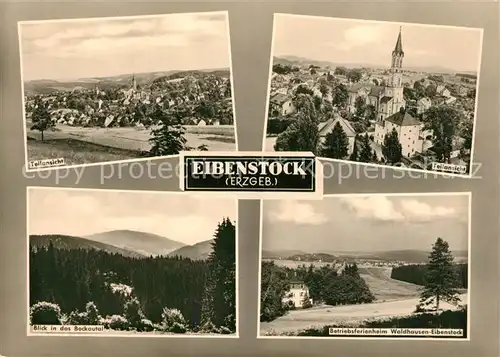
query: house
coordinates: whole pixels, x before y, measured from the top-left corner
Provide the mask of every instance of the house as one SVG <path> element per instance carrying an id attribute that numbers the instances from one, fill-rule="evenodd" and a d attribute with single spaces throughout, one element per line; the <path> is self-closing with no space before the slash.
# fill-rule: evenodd
<path id="1" fill-rule="evenodd" d="M 350 122 L 343 118 L 338 114 L 336 118 L 332 118 L 324 122 L 319 123 L 318 128 L 319 133 L 320 137 L 320 144 L 323 144 L 326 138 L 326 135 L 330 133 L 338 122 L 346 134 L 348 139 L 348 155 L 351 155 L 354 149 L 356 133 Z"/>
<path id="2" fill-rule="evenodd" d="M 279 93 L 273 95 L 270 99 L 270 104 L 278 109 L 275 110 L 278 110 L 282 116 L 285 116 L 294 113 L 296 109 L 292 101 L 291 97 Z"/>
<path id="3" fill-rule="evenodd" d="M 290 281 L 290 283 L 288 292 L 282 300 L 283 304 L 292 304 L 296 307 L 302 307 L 303 302 L 305 297 L 308 297 L 312 305 L 312 300 L 309 296 L 309 290 L 306 284 L 302 281 L 296 280 Z"/>
<path id="4" fill-rule="evenodd" d="M 402 148 L 402 155 L 409 158 L 416 154 L 422 152 L 425 139 L 422 132 L 424 125 L 418 120 L 402 109 L 401 111 L 388 117 L 384 120 L 376 122 L 374 140 L 376 144 L 383 145 L 385 136 L 390 133 L 391 133 L 394 128 L 398 134 L 398 138 Z"/>
<path id="5" fill-rule="evenodd" d="M 445 101 L 446 104 L 451 104 L 455 102 L 456 101 L 456 97 L 450 96 L 446 98 Z"/>
<path id="6" fill-rule="evenodd" d="M 198 123 L 197 126 L 206 126 L 207 124 L 205 120 L 201 119 Z"/>
<path id="7" fill-rule="evenodd" d="M 469 88 L 468 88 L 464 86 L 459 86 L 458 90 L 456 91 L 458 91 L 458 95 L 464 97 L 462 96 L 467 96 L 469 92 Z"/>
<path id="8" fill-rule="evenodd" d="M 417 108 L 417 113 L 419 114 L 423 113 L 429 109 L 432 105 L 432 101 L 427 97 L 425 97 L 419 99 L 416 104 Z"/>

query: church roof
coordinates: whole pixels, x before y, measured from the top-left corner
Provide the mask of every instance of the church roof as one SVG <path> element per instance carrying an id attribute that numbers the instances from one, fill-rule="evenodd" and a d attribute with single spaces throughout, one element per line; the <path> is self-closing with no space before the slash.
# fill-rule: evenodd
<path id="1" fill-rule="evenodd" d="M 404 53 L 402 43 L 402 41 L 401 26 L 400 29 L 396 44 L 393 53 L 393 55 L 400 55 L 404 56 Z"/>
<path id="2" fill-rule="evenodd" d="M 378 97 L 383 94 L 385 90 L 385 86 L 378 86 L 370 84 L 362 83 L 357 83 L 352 85 L 349 89 L 350 92 L 357 93 L 359 90 L 364 88 L 369 89 L 369 96 L 373 96 Z"/>
<path id="3" fill-rule="evenodd" d="M 380 101 L 382 103 L 387 103 L 393 99 L 393 97 L 391 96 L 383 96 Z"/>
<path id="4" fill-rule="evenodd" d="M 398 112 L 386 118 L 386 122 L 387 121 L 399 126 L 414 126 L 419 125 L 422 123 L 420 121 L 416 119 L 408 113 L 406 112 L 404 113 Z"/>
<path id="5" fill-rule="evenodd" d="M 325 136 L 332 131 L 337 122 L 339 122 L 342 128 L 348 137 L 355 137 L 356 133 L 354 129 L 350 123 L 346 120 L 343 118 L 339 116 L 335 117 L 337 118 L 331 118 L 325 122 L 323 122 L 319 123 L 318 128 L 320 137 L 321 136 Z"/>

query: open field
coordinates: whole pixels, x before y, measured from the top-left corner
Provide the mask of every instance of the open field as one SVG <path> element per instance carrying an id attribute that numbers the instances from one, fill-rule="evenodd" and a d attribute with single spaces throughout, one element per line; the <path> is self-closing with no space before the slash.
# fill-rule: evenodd
<path id="1" fill-rule="evenodd" d="M 359 270 L 360 276 L 364 279 L 372 293 L 374 294 L 377 301 L 382 301 L 397 300 L 407 298 L 418 297 L 421 287 L 417 285 L 397 280 L 391 278 L 391 268 L 373 267 L 361 267 Z"/>
<path id="2" fill-rule="evenodd" d="M 368 320 L 391 318 L 411 315 L 419 301 L 419 298 L 408 298 L 403 300 L 379 302 L 369 304 L 319 307 L 303 310 L 295 310 L 271 322 L 264 323 L 260 323 L 260 334 L 264 335 L 269 332 L 273 331 L 277 333 L 291 332 L 314 327 L 321 327 L 331 324 L 345 324 L 347 328 L 350 324 L 359 323 Z M 456 307 L 442 302 L 441 307 L 444 310 L 454 310 Z M 460 297 L 463 304 L 467 303 L 467 294 L 462 294 Z"/>
<path id="3" fill-rule="evenodd" d="M 150 136 L 150 130 L 133 128 L 91 128 L 75 127 L 64 125 L 57 125 L 54 131 L 44 132 L 44 142 L 41 141 L 41 132 L 27 129 L 27 136 L 33 140 L 28 140 L 28 160 L 55 158 L 65 158 L 66 165 L 85 164 L 132 159 L 139 157 L 139 151 L 148 151 L 151 147 L 149 142 Z M 186 127 L 187 146 L 196 147 L 202 145 L 206 145 L 210 151 L 234 151 L 236 147 L 235 143 L 234 126 L 221 127 Z"/>

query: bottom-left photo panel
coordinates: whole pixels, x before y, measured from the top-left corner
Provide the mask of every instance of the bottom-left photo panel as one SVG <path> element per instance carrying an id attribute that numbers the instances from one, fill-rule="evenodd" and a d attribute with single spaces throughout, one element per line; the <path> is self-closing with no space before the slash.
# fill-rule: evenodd
<path id="1" fill-rule="evenodd" d="M 28 335 L 63 335 L 153 337 L 238 337 L 237 326 L 237 217 L 238 213 L 237 200 L 230 198 L 198 197 L 183 193 L 36 187 L 27 187 L 28 286 L 27 308 L 28 322 Z"/>

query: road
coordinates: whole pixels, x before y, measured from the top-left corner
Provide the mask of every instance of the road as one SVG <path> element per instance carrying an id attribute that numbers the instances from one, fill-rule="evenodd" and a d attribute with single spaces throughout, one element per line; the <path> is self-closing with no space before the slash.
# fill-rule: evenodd
<path id="1" fill-rule="evenodd" d="M 419 298 L 405 299 L 367 304 L 330 307 L 321 307 L 304 310 L 300 310 L 290 311 L 288 314 L 268 323 L 260 323 L 261 336 L 271 331 L 278 333 L 295 331 L 313 327 L 321 327 L 331 324 L 346 324 L 360 322 L 369 319 L 379 319 L 410 315 L 414 311 L 416 306 L 419 302 Z M 454 307 L 443 302 L 440 307 L 445 310 L 450 309 L 454 309 Z M 467 302 L 467 293 L 460 296 L 463 305 Z"/>

